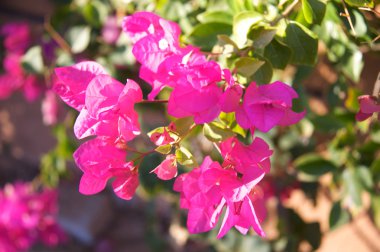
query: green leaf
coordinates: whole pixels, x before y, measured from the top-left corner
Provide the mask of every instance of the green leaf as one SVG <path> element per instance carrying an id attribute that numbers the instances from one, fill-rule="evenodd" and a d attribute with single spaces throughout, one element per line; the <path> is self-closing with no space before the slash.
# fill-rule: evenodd
<path id="1" fill-rule="evenodd" d="M 378 195 L 372 195 L 371 202 L 371 207 L 373 214 L 373 218 L 375 223 L 378 228 L 380 228 L 380 196 Z"/>
<path id="2" fill-rule="evenodd" d="M 203 23 L 196 25 L 189 35 L 188 37 L 188 41 L 192 44 L 200 47 L 204 50 L 206 50 L 210 51 L 217 42 L 218 40 L 217 36 L 221 34 L 231 35 L 232 29 L 231 25 L 225 23 L 215 22 L 211 22 L 209 23 Z"/>
<path id="3" fill-rule="evenodd" d="M 306 65 L 314 65 L 316 61 L 317 57 L 318 44 L 318 40 L 315 34 L 307 28 L 300 24 L 291 20 L 286 29 L 285 42 L 290 49 L 291 49 L 293 53 L 291 59 L 292 63 Z"/>
<path id="4" fill-rule="evenodd" d="M 218 41 L 219 41 L 221 45 L 231 45 L 234 49 L 238 49 L 238 46 L 236 44 L 229 36 L 221 34 L 223 35 L 217 35 Z"/>
<path id="5" fill-rule="evenodd" d="M 380 159 L 377 159 L 373 161 L 370 167 L 371 173 L 375 181 L 380 181 Z"/>
<path id="6" fill-rule="evenodd" d="M 213 142 L 219 142 L 231 137 L 234 136 L 234 133 L 230 130 L 215 122 L 210 122 L 212 123 L 208 123 L 204 124 L 203 129 L 203 133 L 207 139 Z"/>
<path id="7" fill-rule="evenodd" d="M 322 21 L 324 17 L 326 10 L 326 5 L 323 1 L 319 0 L 302 0 L 302 9 L 306 22 L 310 24 L 320 24 Z"/>
<path id="8" fill-rule="evenodd" d="M 342 209 L 340 200 L 339 202 L 335 202 L 332 207 L 330 212 L 329 221 L 330 230 L 333 230 L 339 227 L 344 224 L 348 223 L 350 219 L 350 215 L 349 214 L 346 210 Z"/>
<path id="9" fill-rule="evenodd" d="M 252 78 L 252 80 L 256 82 L 258 84 L 265 84 L 270 83 L 273 75 L 273 68 L 270 62 L 262 57 L 258 58 L 261 60 L 264 60 L 265 63 L 255 72 Z"/>
<path id="10" fill-rule="evenodd" d="M 284 69 L 287 65 L 292 55 L 290 48 L 280 42 L 276 39 L 273 39 L 265 48 L 264 55 L 271 63 L 274 68 L 280 69 Z"/>
<path id="11" fill-rule="evenodd" d="M 350 200 L 353 204 L 353 205 L 357 207 L 361 207 L 362 204 L 362 200 L 361 196 L 363 187 L 362 186 L 356 170 L 352 168 L 348 168 L 344 170 L 342 178 L 343 178 L 343 184 L 345 189 L 346 195 Z"/>
<path id="12" fill-rule="evenodd" d="M 85 26 L 81 25 L 82 26 L 77 26 L 70 28 L 67 34 L 67 39 L 71 47 L 72 52 L 75 53 L 80 53 L 84 51 L 88 46 L 90 42 L 91 33 L 91 29 L 89 26 Z"/>
<path id="13" fill-rule="evenodd" d="M 28 50 L 22 58 L 22 67 L 28 72 L 38 74 L 42 74 L 44 69 L 44 65 L 42 55 L 42 50 L 40 46 L 33 46 Z"/>
<path id="14" fill-rule="evenodd" d="M 374 1 L 372 0 L 344 0 L 345 2 L 351 6 L 356 7 L 366 7 L 373 8 L 374 6 Z"/>
<path id="15" fill-rule="evenodd" d="M 154 129 L 147 133 L 147 134 L 150 138 L 154 133 L 158 133 L 160 134 L 164 132 L 165 127 L 158 127 Z"/>
<path id="16" fill-rule="evenodd" d="M 155 149 L 155 151 L 165 155 L 170 153 L 172 148 L 173 147 L 169 144 L 165 145 L 159 146 Z"/>
<path id="17" fill-rule="evenodd" d="M 176 132 L 181 136 L 185 135 L 189 130 L 189 129 L 194 122 L 192 117 L 183 117 L 185 118 L 181 118 L 174 121 L 174 123 L 176 127 Z"/>
<path id="18" fill-rule="evenodd" d="M 251 28 L 247 38 L 251 39 L 253 42 L 253 46 L 256 48 L 263 48 L 269 44 L 273 39 L 276 33 L 277 29 L 272 27 L 267 26 L 269 27 L 258 25 L 257 27 L 256 25 L 252 27 Z"/>
<path id="19" fill-rule="evenodd" d="M 232 132 L 236 133 L 240 135 L 245 138 L 247 133 L 246 132 L 243 128 L 238 125 L 236 121 L 235 113 L 227 113 L 221 112 L 221 113 L 219 116 L 219 117 L 221 121 L 224 125 L 228 126 L 228 128 L 232 130 Z"/>
<path id="20" fill-rule="evenodd" d="M 98 0 L 92 0 L 87 3 L 82 9 L 82 14 L 86 21 L 91 25 L 98 28 L 105 22 L 108 15 L 108 9 L 106 5 L 100 1 Z"/>
<path id="21" fill-rule="evenodd" d="M 239 13 L 245 10 L 246 10 L 244 2 L 244 0 L 226 0 L 227 2 L 227 3 L 231 9 L 234 13 Z"/>
<path id="22" fill-rule="evenodd" d="M 209 22 L 225 23 L 231 25 L 232 25 L 233 21 L 233 17 L 231 13 L 226 11 L 216 10 L 218 11 L 207 11 L 202 13 L 197 16 L 197 19 L 202 23 L 211 23 Z"/>
<path id="23" fill-rule="evenodd" d="M 337 170 L 337 168 L 334 163 L 330 161 L 323 158 L 317 154 L 312 153 L 314 154 L 306 154 L 298 158 L 294 161 L 294 164 L 297 170 L 301 172 L 301 174 L 304 174 L 306 179 L 315 180 L 322 175 L 323 175 L 329 172 L 333 172 Z"/>
<path id="24" fill-rule="evenodd" d="M 357 36 L 364 36 L 367 32 L 367 26 L 366 21 L 364 15 L 360 12 L 356 10 L 352 10 L 353 15 L 352 16 L 352 20 L 354 24 L 354 28 Z"/>
<path id="25" fill-rule="evenodd" d="M 358 50 L 350 52 L 340 59 L 341 60 L 340 64 L 342 65 L 342 70 L 349 78 L 355 82 L 357 82 L 360 80 L 360 76 L 364 65 L 363 60 L 363 53 Z"/>
<path id="26" fill-rule="evenodd" d="M 237 72 L 245 77 L 249 78 L 250 77 L 263 65 L 266 63 L 263 61 L 258 60 L 254 58 L 248 57 L 241 57 L 243 58 L 239 58 L 235 63 L 235 66 L 237 70 Z"/>
<path id="27" fill-rule="evenodd" d="M 247 41 L 247 36 L 249 31 L 254 24 L 256 24 L 262 20 L 262 16 L 258 13 L 254 11 L 245 11 L 235 15 L 233 22 L 233 34 L 236 40 L 235 40 L 240 49 L 244 46 Z"/>
<path id="28" fill-rule="evenodd" d="M 315 117 L 311 119 L 312 122 L 315 127 L 316 131 L 325 132 L 335 133 L 338 130 L 342 128 L 346 127 L 345 123 L 339 120 L 334 116 L 330 114 L 326 114 L 328 115 L 319 116 L 315 116 Z"/>
<path id="29" fill-rule="evenodd" d="M 357 174 L 360 181 L 364 189 L 368 190 L 366 191 L 370 191 L 373 189 L 374 185 L 374 184 L 370 170 L 370 169 L 364 166 L 359 166 L 357 170 Z"/>
<path id="30" fill-rule="evenodd" d="M 189 150 L 182 146 L 180 148 L 176 149 L 175 153 L 176 157 L 176 160 L 179 164 L 192 168 L 197 166 L 197 164 L 193 156 Z"/>

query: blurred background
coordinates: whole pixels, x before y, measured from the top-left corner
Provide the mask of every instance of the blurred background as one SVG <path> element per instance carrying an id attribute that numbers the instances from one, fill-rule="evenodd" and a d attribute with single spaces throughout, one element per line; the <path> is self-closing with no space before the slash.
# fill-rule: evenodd
<path id="1" fill-rule="evenodd" d="M 185 226 L 187 215 L 178 208 L 178 195 L 171 190 L 173 182 L 160 182 L 151 174 L 140 177 L 142 186 L 131 201 L 124 201 L 116 197 L 110 188 L 96 195 L 86 196 L 79 194 L 78 188 L 81 171 L 74 165 L 71 154 L 81 143 L 73 137 L 72 126 L 77 114 L 57 99 L 57 118 L 55 123 L 47 123 L 40 106 L 47 99 L 44 91 L 30 102 L 21 91 L 0 100 L 0 186 L 17 181 L 31 181 L 37 177 L 46 185 L 58 188 L 59 223 L 67 235 L 67 240 L 58 246 L 49 248 L 41 244 L 34 245 L 29 251 L 94 251 L 98 252 L 115 251 L 260 251 L 380 251 L 380 155 L 380 125 L 376 119 L 358 124 L 353 117 L 359 109 L 357 97 L 362 94 L 371 94 L 380 69 L 380 40 L 376 39 L 380 30 L 380 5 L 375 1 L 371 12 L 347 4 L 357 35 L 353 36 L 346 18 L 339 14 L 345 11 L 341 1 L 330 1 L 320 23 L 306 26 L 318 35 L 317 61 L 310 66 L 286 62 L 283 68 L 271 67 L 269 80 L 279 79 L 292 84 L 300 95 L 300 105 L 308 111 L 307 117 L 294 127 L 272 131 L 263 137 L 275 151 L 271 176 L 262 183 L 262 190 L 267 196 L 267 217 L 263 227 L 267 234 L 266 240 L 254 235 L 241 236 L 235 229 L 222 240 L 216 240 L 216 231 L 198 235 L 189 235 Z M 123 16 L 138 10 L 154 11 L 163 17 L 179 23 L 184 33 L 183 42 L 203 46 L 209 38 L 199 32 L 199 24 L 207 31 L 207 24 L 223 21 L 214 13 L 224 14 L 227 24 L 232 17 L 229 7 L 233 1 L 215 1 L 199 0 L 191 1 L 169 0 L 164 1 L 98 0 L 31 0 L 0 0 L 0 25 L 12 22 L 25 22 L 30 26 L 32 37 L 30 46 L 43 45 L 43 70 L 39 71 L 34 64 L 35 56 L 28 62 L 24 57 L 23 66 L 31 64 L 33 73 L 49 88 L 52 69 L 56 66 L 69 65 L 84 59 L 96 60 L 120 80 L 127 78 L 138 79 L 138 68 L 130 51 L 130 44 L 121 32 L 120 21 Z M 144 133 L 169 123 L 162 105 L 145 106 L 138 107 Z M 294 1 L 252 1 L 253 5 L 264 12 L 278 8 L 278 14 Z M 210 150 L 210 144 L 200 137 L 195 137 L 189 144 L 202 156 Z M 142 167 L 147 173 L 162 160 L 158 154 L 146 158 Z M 305 21 L 298 17 L 305 1 L 300 1 L 289 18 L 301 23 Z M 150 146 L 149 138 L 136 141 L 136 146 Z M 201 49 L 209 51 L 220 42 L 214 37 L 211 45 Z M 140 80 L 146 96 L 150 87 Z M 1 59 L 6 54 L 2 46 Z"/>

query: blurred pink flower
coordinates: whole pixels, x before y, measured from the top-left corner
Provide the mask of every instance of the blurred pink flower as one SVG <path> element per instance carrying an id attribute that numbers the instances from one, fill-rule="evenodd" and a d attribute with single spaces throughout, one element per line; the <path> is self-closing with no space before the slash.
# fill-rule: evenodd
<path id="1" fill-rule="evenodd" d="M 7 51 L 14 53 L 20 53 L 20 54 L 24 53 L 28 46 L 30 45 L 31 41 L 31 37 L 29 25 L 26 23 L 10 23 L 3 25 L 1 28 L 1 34 L 5 37 L 4 42 L 4 46 Z"/>
<path id="2" fill-rule="evenodd" d="M 59 227 L 56 221 L 57 213 L 57 192 L 54 190 L 50 190 L 36 191 L 31 183 L 7 184 L 0 192 L 0 251 L 9 252 L 26 250 L 38 242 L 42 242 L 49 246 L 53 246 L 65 240 L 65 236 L 63 232 Z"/>
<path id="3" fill-rule="evenodd" d="M 358 97 L 360 108 L 359 112 L 356 115 L 356 120 L 359 121 L 363 121 L 367 119 L 372 116 L 373 113 L 380 112 L 380 106 L 377 102 L 375 97 L 368 95 L 364 95 Z"/>
<path id="4" fill-rule="evenodd" d="M 57 95 L 51 90 L 49 90 L 45 92 L 45 96 L 42 102 L 42 106 L 41 107 L 42 111 L 43 121 L 45 125 L 53 125 L 57 123 L 58 117 L 58 112 L 59 108 L 58 106 Z"/>
<path id="5" fill-rule="evenodd" d="M 117 17 L 115 16 L 109 16 L 106 20 L 106 21 L 102 29 L 102 37 L 105 42 L 109 44 L 113 44 L 116 43 L 119 37 L 121 32 L 121 28 L 118 23 Z"/>
<path id="6" fill-rule="evenodd" d="M 27 75 L 24 79 L 24 84 L 22 88 L 25 99 L 30 102 L 36 100 L 39 96 L 44 91 L 44 87 L 43 85 L 37 77 L 36 75 Z"/>

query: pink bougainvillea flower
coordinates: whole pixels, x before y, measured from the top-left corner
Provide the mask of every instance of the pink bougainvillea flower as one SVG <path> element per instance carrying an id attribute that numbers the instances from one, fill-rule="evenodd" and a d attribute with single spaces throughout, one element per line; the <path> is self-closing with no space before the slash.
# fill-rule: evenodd
<path id="1" fill-rule="evenodd" d="M 91 135 L 106 136 L 121 140 L 125 142 L 130 140 L 141 133 L 138 120 L 138 115 L 134 109 L 135 103 L 142 100 L 142 93 L 140 87 L 133 80 L 128 80 L 125 86 L 108 75 L 97 75 L 90 83 L 86 91 L 85 102 L 85 106 L 81 111 L 74 125 L 74 133 L 79 138 L 83 138 Z"/>
<path id="2" fill-rule="evenodd" d="M 39 242 L 42 242 L 47 245 L 52 246 L 57 245 L 65 240 L 65 235 L 58 225 L 56 220 L 57 214 L 57 191 L 48 189 L 40 190 L 36 190 L 31 183 L 19 183 L 13 184 L 7 184 L 0 192 L 0 251 L 9 252 L 15 252 L 29 250 L 31 246 Z"/>
<path id="3" fill-rule="evenodd" d="M 157 176 L 159 178 L 163 180 L 169 180 L 177 176 L 177 169 L 176 156 L 173 154 L 169 154 L 171 155 L 167 155 L 164 161 L 153 170 L 151 172 L 155 173 Z"/>
<path id="4" fill-rule="evenodd" d="M 180 204 L 181 208 L 188 209 L 187 227 L 190 233 L 196 233 L 207 232 L 216 226 L 217 218 L 212 219 L 216 207 L 222 199 L 222 196 L 219 189 L 218 191 L 216 187 L 209 186 L 205 187 L 200 184 L 200 178 L 205 171 L 220 166 L 217 162 L 213 162 L 210 157 L 206 157 L 200 167 L 192 170 L 191 172 L 180 175 L 175 181 L 173 189 L 178 192 L 180 192 Z"/>
<path id="5" fill-rule="evenodd" d="M 0 99 L 4 99 L 8 98 L 11 94 L 21 86 L 23 82 L 23 77 L 21 76 L 16 76 L 5 73 L 5 74 L 0 75 Z"/>
<path id="6" fill-rule="evenodd" d="M 232 76 L 230 71 L 228 69 L 224 69 L 222 72 L 227 85 L 227 87 L 222 96 L 220 102 L 222 111 L 227 113 L 231 112 L 235 112 L 238 109 L 243 92 L 243 91 L 242 87 L 238 84 Z"/>
<path id="7" fill-rule="evenodd" d="M 169 99 L 168 106 L 168 114 L 178 118 L 190 116 L 194 116 L 194 123 L 199 124 L 210 122 L 216 118 L 220 113 L 221 109 L 219 101 L 222 94 L 222 90 L 215 84 L 204 87 L 200 89 L 193 88 L 192 86 L 178 85 L 172 92 Z"/>
<path id="8" fill-rule="evenodd" d="M 268 173 L 270 169 L 270 156 L 274 153 L 269 148 L 268 144 L 261 138 L 255 137 L 252 143 L 247 146 L 241 143 L 237 138 L 233 137 L 228 139 L 224 141 L 220 144 L 221 153 L 224 158 L 223 166 L 231 166 L 239 172 L 243 174 L 248 173 L 251 169 L 260 168 L 263 172 Z"/>
<path id="9" fill-rule="evenodd" d="M 150 137 L 150 139 L 155 145 L 160 146 L 174 143 L 175 141 L 175 140 L 170 134 L 166 128 L 164 128 L 162 133 L 156 132 L 153 133 Z"/>
<path id="10" fill-rule="evenodd" d="M 223 169 L 219 163 L 213 161 L 207 156 L 201 166 L 188 173 L 180 175 L 176 180 L 174 186 L 174 190 L 180 192 L 180 207 L 188 209 L 188 215 L 187 226 L 190 233 L 196 233 L 205 232 L 214 228 L 222 212 L 223 208 L 227 208 L 224 219 L 218 237 L 219 238 L 225 235 L 230 228 L 234 226 L 245 235 L 249 228 L 253 227 L 258 234 L 263 236 L 264 234 L 260 226 L 260 221 L 262 217 L 261 207 L 260 210 L 260 219 L 257 215 L 251 201 L 250 196 L 256 185 L 264 176 L 264 172 L 258 169 L 241 177 L 232 169 Z M 263 203 L 258 201 L 256 203 Z"/>
<path id="11" fill-rule="evenodd" d="M 79 190 L 82 194 L 89 195 L 98 193 L 104 189 L 108 180 L 114 177 L 113 187 L 116 194 L 120 197 L 127 200 L 131 199 L 138 185 L 138 177 L 133 165 L 131 162 L 126 162 L 126 152 L 115 147 L 112 142 L 108 139 L 98 137 L 82 144 L 75 152 L 73 156 L 76 163 L 83 173 L 80 183 Z"/>
<path id="12" fill-rule="evenodd" d="M 28 24 L 26 23 L 9 23 L 4 25 L 3 25 L 1 29 L 1 34 L 5 37 L 4 41 L 4 45 L 5 49 L 9 52 L 16 53 L 20 53 L 20 54 L 24 53 L 27 48 L 30 44 L 31 42 L 30 29 Z"/>
<path id="13" fill-rule="evenodd" d="M 6 55 L 3 62 L 3 66 L 6 73 L 16 76 L 19 75 L 19 76 L 24 74 L 24 72 L 21 65 L 22 55 L 23 54 L 12 53 L 10 53 Z"/>
<path id="14" fill-rule="evenodd" d="M 260 222 L 250 197 L 246 196 L 242 201 L 238 202 L 232 202 L 226 205 L 226 210 L 222 224 L 218 234 L 216 238 L 222 238 L 233 226 L 240 232 L 245 235 L 251 226 L 259 236 L 265 237 L 265 233 L 261 227 Z"/>
<path id="15" fill-rule="evenodd" d="M 368 95 L 364 95 L 359 97 L 358 97 L 360 108 L 359 112 L 356 115 L 356 120 L 359 121 L 363 121 L 371 117 L 373 113 L 380 112 L 380 106 L 377 102 L 375 97 Z"/>
<path id="16" fill-rule="evenodd" d="M 125 17 L 122 24 L 123 32 L 124 30 L 134 43 L 148 36 L 152 36 L 160 38 L 166 38 L 170 44 L 178 43 L 180 32 L 179 26 L 175 23 L 164 19 L 153 13 L 149 12 L 137 12 L 132 15 Z"/>
<path id="17" fill-rule="evenodd" d="M 88 61 L 84 61 L 71 66 L 55 68 L 55 76 L 56 76 L 53 89 L 61 98 L 65 102 L 70 106 L 80 111 L 84 107 L 85 101 L 85 95 L 87 87 L 93 78 L 101 74 L 107 74 L 103 67 L 96 62 Z"/>
<path id="18" fill-rule="evenodd" d="M 128 200 L 132 199 L 135 193 L 137 188 L 139 185 L 139 180 L 138 173 L 134 168 L 131 163 L 127 163 L 131 165 L 130 170 L 121 169 L 115 170 L 113 172 L 115 177 L 116 177 L 112 184 L 113 189 L 116 195 L 122 199 L 127 200 Z"/>
<path id="19" fill-rule="evenodd" d="M 45 96 L 42 102 L 42 104 L 41 108 L 43 117 L 43 121 L 45 125 L 53 125 L 57 123 L 59 106 L 58 105 L 57 96 L 53 91 L 49 90 L 45 92 Z"/>
<path id="20" fill-rule="evenodd" d="M 121 32 L 121 28 L 118 23 L 118 20 L 116 16 L 109 16 L 106 20 L 106 21 L 102 29 L 102 37 L 105 42 L 109 44 L 115 44 L 119 37 Z"/>
<path id="21" fill-rule="evenodd" d="M 24 96 L 27 101 L 32 101 L 36 100 L 39 96 L 44 90 L 44 86 L 43 85 L 39 80 L 36 75 L 27 75 L 24 80 L 24 84 L 22 88 Z"/>
<path id="22" fill-rule="evenodd" d="M 251 83 L 247 89 L 244 97 L 242 106 L 236 111 L 236 118 L 239 125 L 246 129 L 254 127 L 264 132 L 268 131 L 277 125 L 284 126 L 294 124 L 303 118 L 306 112 L 297 113 L 292 110 L 292 100 L 298 97 L 298 94 L 290 86 L 278 81 L 270 84 L 260 86 L 256 86 L 255 83 Z"/>

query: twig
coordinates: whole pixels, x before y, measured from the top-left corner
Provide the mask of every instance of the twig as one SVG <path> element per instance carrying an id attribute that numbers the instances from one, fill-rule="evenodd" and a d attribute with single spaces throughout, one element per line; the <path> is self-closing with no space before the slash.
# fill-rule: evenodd
<path id="1" fill-rule="evenodd" d="M 143 100 L 139 102 L 137 103 L 166 103 L 169 101 L 167 100 Z"/>
<path id="2" fill-rule="evenodd" d="M 379 12 L 374 9 L 367 7 L 358 7 L 359 10 L 362 10 L 372 12 L 378 15 L 380 15 L 380 12 Z"/>
<path id="3" fill-rule="evenodd" d="M 73 54 L 69 45 L 62 37 L 51 25 L 49 20 L 51 19 L 47 18 L 46 18 L 44 22 L 44 28 L 59 46 L 61 48 L 66 52 L 72 55 Z"/>
<path id="4" fill-rule="evenodd" d="M 273 21 L 270 23 L 273 25 L 277 24 L 280 20 L 286 17 L 287 17 L 297 4 L 298 4 L 299 0 L 294 0 L 284 11 L 282 14 Z"/>
<path id="5" fill-rule="evenodd" d="M 379 97 L 380 89 L 380 71 L 377 77 L 376 81 L 374 85 L 373 94 L 373 96 L 378 97 Z"/>
<path id="6" fill-rule="evenodd" d="M 374 38 L 371 42 L 373 43 L 380 39 L 380 33 L 378 36 Z"/>
<path id="7" fill-rule="evenodd" d="M 346 17 L 352 30 L 354 36 L 356 37 L 357 35 L 353 25 L 351 17 L 349 13 L 346 5 L 344 1 L 345 0 L 341 0 L 342 3 L 344 8 L 345 13 L 343 14 L 344 13 L 340 13 L 340 15 Z"/>

